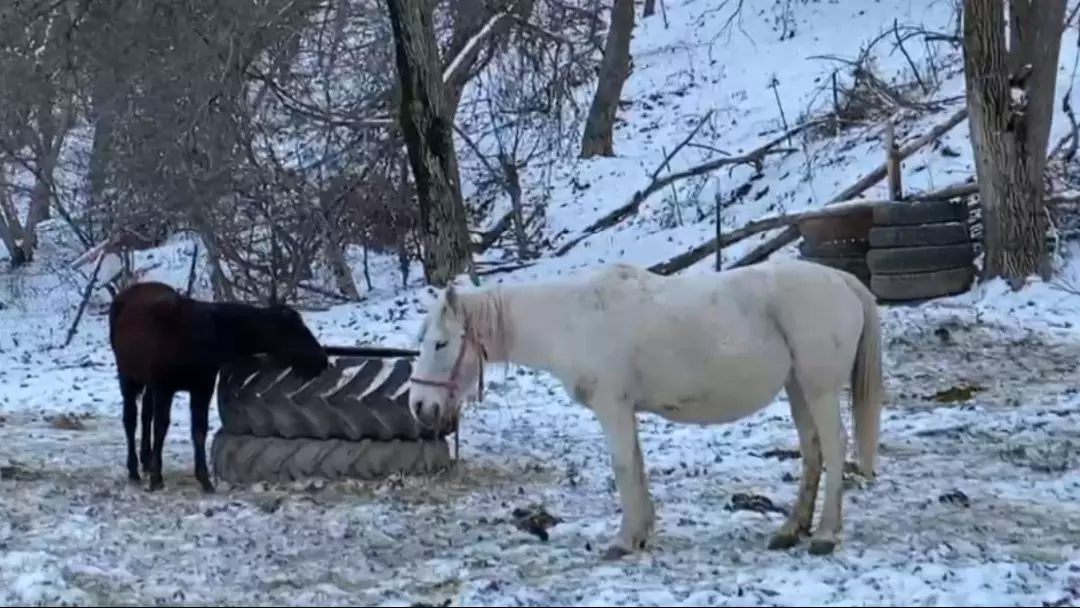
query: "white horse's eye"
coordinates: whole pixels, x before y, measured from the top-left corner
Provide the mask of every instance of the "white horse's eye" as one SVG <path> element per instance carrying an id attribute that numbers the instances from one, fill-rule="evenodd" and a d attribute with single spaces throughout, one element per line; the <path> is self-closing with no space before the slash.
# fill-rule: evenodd
<path id="1" fill-rule="evenodd" d="M 437 341 L 434 346 L 435 350 L 440 350 L 444 348 L 448 345 L 448 341 Z"/>

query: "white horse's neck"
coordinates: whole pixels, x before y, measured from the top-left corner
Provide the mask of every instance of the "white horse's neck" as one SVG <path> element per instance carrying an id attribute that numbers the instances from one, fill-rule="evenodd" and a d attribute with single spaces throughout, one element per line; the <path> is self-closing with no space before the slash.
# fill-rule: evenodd
<path id="1" fill-rule="evenodd" d="M 490 362 L 504 362 L 541 370 L 560 375 L 560 366 L 565 366 L 569 358 L 565 356 L 562 327 L 567 321 L 563 308 L 569 296 L 563 290 L 551 285 L 544 285 L 540 288 L 530 285 L 499 286 L 494 290 L 470 296 L 477 306 L 492 306 L 496 300 L 495 310 L 502 317 L 499 321 L 492 315 L 484 315 L 494 326 L 484 328 L 485 339 L 495 343 L 485 345 L 491 357 Z M 497 333 L 500 329 L 507 332 L 504 344 L 499 344 L 501 336 Z M 559 352 L 564 352 L 563 358 L 555 356 Z"/>

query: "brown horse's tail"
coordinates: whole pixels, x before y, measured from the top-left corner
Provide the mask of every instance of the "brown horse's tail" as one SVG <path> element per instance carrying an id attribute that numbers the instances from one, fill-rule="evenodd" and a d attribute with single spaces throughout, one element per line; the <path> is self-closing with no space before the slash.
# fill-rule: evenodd
<path id="1" fill-rule="evenodd" d="M 120 316 L 120 315 L 127 303 L 127 299 L 123 297 L 123 292 L 114 297 L 110 303 L 108 314 L 108 322 L 110 342 L 111 344 L 115 333 L 116 323 Z"/>
<path id="2" fill-rule="evenodd" d="M 861 474 L 869 479 L 874 477 L 880 429 L 882 401 L 884 396 L 884 384 L 882 366 L 882 342 L 880 320 L 876 299 L 872 292 L 855 276 L 846 272 L 842 272 L 848 284 L 861 301 L 863 309 L 863 326 L 851 377 L 852 387 L 852 405 L 853 423 Z"/>

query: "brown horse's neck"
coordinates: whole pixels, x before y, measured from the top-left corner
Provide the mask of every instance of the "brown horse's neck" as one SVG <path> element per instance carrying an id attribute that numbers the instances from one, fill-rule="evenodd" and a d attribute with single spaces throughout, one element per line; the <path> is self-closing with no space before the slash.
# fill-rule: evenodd
<path id="1" fill-rule="evenodd" d="M 239 303 L 216 302 L 212 303 L 197 302 L 196 304 L 212 321 L 212 338 L 217 348 L 219 360 L 225 362 L 259 353 L 267 352 L 269 345 L 265 337 L 267 323 L 263 320 L 267 313 L 258 307 Z"/>

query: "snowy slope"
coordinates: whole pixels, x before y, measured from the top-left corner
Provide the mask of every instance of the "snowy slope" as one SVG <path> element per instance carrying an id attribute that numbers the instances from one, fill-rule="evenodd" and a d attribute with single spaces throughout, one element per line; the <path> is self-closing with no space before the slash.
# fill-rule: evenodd
<path id="1" fill-rule="evenodd" d="M 810 557 L 803 546 L 780 554 L 763 547 L 784 516 L 728 509 L 734 493 L 762 494 L 783 510 L 793 503 L 800 464 L 782 453 L 798 446 L 783 398 L 753 417 L 722 427 L 679 426 L 650 415 L 640 416 L 640 432 L 659 519 L 651 551 L 620 563 L 602 563 L 597 555 L 617 530 L 617 501 L 601 433 L 590 412 L 571 402 L 548 377 L 520 369 L 492 373 L 487 399 L 466 413 L 460 469 L 436 479 L 395 479 L 376 484 L 299 483 L 292 487 L 220 487 L 218 496 L 202 497 L 192 480 L 186 397 L 178 398 L 165 457 L 166 491 L 152 495 L 126 485 L 119 399 L 102 316 L 91 313 L 68 348 L 59 348 L 78 299 L 79 281 L 44 264 L 25 275 L 0 277 L 0 373 L 0 602 L 4 605 L 686 605 L 828 605 L 1023 606 L 1080 604 L 1080 400 L 1077 396 L 1080 299 L 1057 285 L 1036 284 L 1015 295 L 996 284 L 927 306 L 885 310 L 889 407 L 884 420 L 879 481 L 847 492 L 845 542 L 833 557 Z M 625 202 L 707 110 L 714 110 L 709 146 L 734 155 L 747 152 L 783 131 L 771 83 L 774 77 L 788 123 L 822 97 L 816 90 L 833 66 L 811 56 L 854 56 L 865 42 L 894 22 L 950 31 L 949 2 L 791 3 L 788 25 L 796 34 L 780 41 L 779 6 L 755 7 L 724 31 L 732 7 L 717 0 L 667 1 L 668 28 L 659 15 L 639 24 L 614 159 L 564 160 L 554 166 L 548 232 L 564 243 L 587 223 Z M 723 196 L 746 182 L 750 169 L 717 172 L 698 194 L 679 196 L 683 225 L 671 226 L 673 202 L 660 193 L 632 220 L 594 236 L 561 257 L 546 257 L 530 268 L 489 280 L 525 281 L 610 260 L 656 263 L 713 235 L 711 221 L 693 222 L 695 205 L 710 210 L 715 191 Z M 795 144 L 800 153 L 767 161 L 746 202 L 724 210 L 723 225 L 730 228 L 770 212 L 818 206 L 881 162 L 875 129 L 854 129 L 845 138 Z M 376 260 L 376 290 L 361 304 L 304 314 L 324 342 L 409 345 L 430 297 L 423 287 L 399 291 L 391 260 Z M 941 187 L 971 173 L 966 124 L 944 138 L 956 158 L 928 148 L 905 162 L 905 186 L 912 190 Z M 509 524 L 511 510 L 536 503 L 563 519 L 544 543 Z M 179 240 L 145 256 L 163 264 L 149 277 L 182 284 L 190 244 Z M 897 127 L 903 140 L 915 137 L 959 107 L 956 102 Z M 981 387 L 968 402 L 941 405 L 928 398 L 938 391 L 969 385 Z M 1077 38 L 1071 29 L 1063 45 L 1060 96 L 1070 80 Z M 902 76 L 907 64 L 900 53 L 880 53 L 879 70 Z M 677 171 L 701 162 L 708 152 L 690 148 L 671 163 Z M 932 95 L 942 100 L 962 94 L 962 79 L 952 77 Z M 547 178 L 539 171 L 525 175 L 527 192 L 543 191 Z M 80 430 L 58 428 L 51 421 L 60 413 L 82 421 Z M 1080 287 L 1080 264 L 1065 270 L 1062 281 Z M 729 261 L 759 241 L 753 240 L 726 252 Z M 711 259 L 688 272 L 707 272 Z"/>

